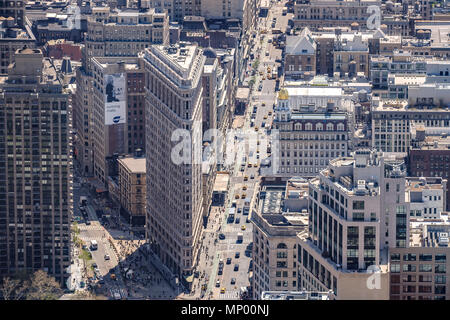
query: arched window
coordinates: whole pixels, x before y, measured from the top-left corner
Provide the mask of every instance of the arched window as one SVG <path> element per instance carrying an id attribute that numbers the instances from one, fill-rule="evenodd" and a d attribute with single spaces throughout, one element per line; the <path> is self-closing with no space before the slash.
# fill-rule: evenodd
<path id="1" fill-rule="evenodd" d="M 287 245 L 284 243 L 280 243 L 277 245 L 277 249 L 287 249 Z"/>
<path id="2" fill-rule="evenodd" d="M 344 131 L 344 124 L 342 123 L 338 123 L 337 128 L 338 131 Z"/>
<path id="3" fill-rule="evenodd" d="M 327 131 L 333 131 L 334 129 L 334 127 L 332 123 L 328 123 L 326 127 Z"/>
<path id="4" fill-rule="evenodd" d="M 307 131 L 311 131 L 312 129 L 312 124 L 311 123 L 307 123 L 305 126 L 305 130 Z"/>
<path id="5" fill-rule="evenodd" d="M 316 131 L 323 131 L 323 124 L 321 123 L 317 123 L 316 126 Z"/>
<path id="6" fill-rule="evenodd" d="M 296 123 L 295 126 L 295 130 L 302 130 L 302 124 L 300 123 Z"/>

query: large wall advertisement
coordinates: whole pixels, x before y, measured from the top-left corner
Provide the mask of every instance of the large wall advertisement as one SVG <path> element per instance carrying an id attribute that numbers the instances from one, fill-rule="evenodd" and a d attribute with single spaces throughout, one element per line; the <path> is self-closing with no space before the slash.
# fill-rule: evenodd
<path id="1" fill-rule="evenodd" d="M 105 81 L 106 85 L 105 90 L 105 125 L 109 125 L 126 123 L 126 95 L 125 88 L 126 82 L 124 73 L 115 74 L 105 75 Z"/>

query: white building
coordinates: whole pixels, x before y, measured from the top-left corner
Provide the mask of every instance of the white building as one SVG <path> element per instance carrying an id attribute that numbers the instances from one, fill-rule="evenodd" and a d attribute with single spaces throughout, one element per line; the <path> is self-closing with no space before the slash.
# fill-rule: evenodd
<path id="1" fill-rule="evenodd" d="M 445 197 L 444 190 L 446 190 L 446 185 L 447 181 L 445 179 L 437 178 L 429 178 L 428 180 L 434 179 L 438 181 L 427 181 L 427 178 L 408 178 L 406 181 L 406 201 L 409 202 L 410 210 L 410 217 L 412 218 L 428 220 L 438 220 L 441 218 L 441 214 L 444 210 L 445 206 Z"/>

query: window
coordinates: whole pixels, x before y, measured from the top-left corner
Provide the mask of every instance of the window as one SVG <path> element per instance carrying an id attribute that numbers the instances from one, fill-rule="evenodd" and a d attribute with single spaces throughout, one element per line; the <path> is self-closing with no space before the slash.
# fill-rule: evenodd
<path id="1" fill-rule="evenodd" d="M 391 261 L 400 261 L 400 254 L 391 254 Z"/>
<path id="2" fill-rule="evenodd" d="M 435 273 L 446 273 L 446 265 L 444 264 L 436 264 L 435 267 Z"/>
<path id="3" fill-rule="evenodd" d="M 285 243 L 280 243 L 277 245 L 277 249 L 287 249 L 287 247 Z"/>
<path id="4" fill-rule="evenodd" d="M 435 283 L 438 284 L 445 284 L 446 282 L 446 276 L 442 275 L 436 275 L 435 278 Z"/>
<path id="5" fill-rule="evenodd" d="M 410 264 L 404 264 L 403 267 L 403 272 L 416 272 L 416 265 Z"/>
<path id="6" fill-rule="evenodd" d="M 432 261 L 432 254 L 420 254 L 419 259 L 419 261 Z"/>
<path id="7" fill-rule="evenodd" d="M 416 261 L 416 254 L 410 254 L 406 255 L 406 253 L 403 257 L 403 260 L 406 261 Z"/>
<path id="8" fill-rule="evenodd" d="M 353 210 L 364 210 L 364 201 L 353 201 Z"/>
<path id="9" fill-rule="evenodd" d="M 364 212 L 353 212 L 353 221 L 364 221 Z"/>
<path id="10" fill-rule="evenodd" d="M 391 273 L 399 273 L 400 271 L 400 264 L 391 264 Z"/>
<path id="11" fill-rule="evenodd" d="M 438 262 L 446 262 L 446 254 L 436 254 L 435 257 L 435 261 Z"/>
<path id="12" fill-rule="evenodd" d="M 432 276 L 430 275 L 419 275 L 419 282 L 432 282 Z"/>
<path id="13" fill-rule="evenodd" d="M 419 269 L 420 272 L 432 272 L 432 265 L 430 264 L 420 264 Z"/>

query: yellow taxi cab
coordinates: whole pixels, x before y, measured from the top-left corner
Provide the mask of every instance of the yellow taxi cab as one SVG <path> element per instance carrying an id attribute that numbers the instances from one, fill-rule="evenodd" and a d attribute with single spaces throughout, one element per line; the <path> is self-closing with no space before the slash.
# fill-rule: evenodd
<path id="1" fill-rule="evenodd" d="M 259 73 L 260 76 L 263 76 L 264 73 L 261 71 Z"/>
<path id="2" fill-rule="evenodd" d="M 264 101 L 262 104 L 262 106 L 265 106 L 266 105 Z"/>
<path id="3" fill-rule="evenodd" d="M 250 167 L 251 169 L 252 165 L 249 161 L 248 166 L 249 169 Z"/>
<path id="4" fill-rule="evenodd" d="M 246 226 L 244 225 L 242 225 L 241 228 L 242 231 L 246 230 Z"/>
<path id="5" fill-rule="evenodd" d="M 259 129 L 256 125 L 255 130 L 256 131 L 260 130 Z"/>
<path id="6" fill-rule="evenodd" d="M 266 80 L 266 78 L 267 77 L 263 76 L 262 80 Z"/>
<path id="7" fill-rule="evenodd" d="M 272 111 L 269 111 L 268 115 L 270 115 L 268 116 L 272 115 Z"/>
<path id="8" fill-rule="evenodd" d="M 244 181 L 248 181 L 248 176 L 244 176 Z"/>
<path id="9" fill-rule="evenodd" d="M 221 288 L 220 293 L 223 294 L 225 293 L 226 289 L 225 288 Z"/>
<path id="10" fill-rule="evenodd" d="M 246 193 L 243 193 L 241 197 L 241 199 L 245 199 L 246 197 Z"/>
<path id="11" fill-rule="evenodd" d="M 237 193 L 235 196 L 235 199 L 239 199 L 239 195 Z"/>
<path id="12" fill-rule="evenodd" d="M 266 115 L 262 118 L 265 120 L 269 117 Z"/>
<path id="13" fill-rule="evenodd" d="M 247 190 L 247 186 L 243 186 L 243 188 L 242 188 L 244 191 Z"/>

